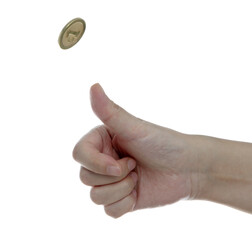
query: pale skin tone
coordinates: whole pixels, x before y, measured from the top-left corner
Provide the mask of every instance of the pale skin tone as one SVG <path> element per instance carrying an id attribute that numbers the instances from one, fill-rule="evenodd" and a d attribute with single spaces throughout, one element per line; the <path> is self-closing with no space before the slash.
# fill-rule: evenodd
<path id="1" fill-rule="evenodd" d="M 97 204 L 104 205 L 105 212 L 110 216 L 117 218 L 129 212 L 140 209 L 161 206 L 173 203 L 183 199 L 199 199 L 212 201 L 227 205 L 247 212 L 252 214 L 252 144 L 219 139 L 206 136 L 188 135 L 144 121 L 132 115 L 117 105 L 108 98 L 99 84 L 95 84 L 90 89 L 91 103 L 94 112 L 104 124 L 95 128 L 80 139 L 73 151 L 73 158 L 81 164 L 80 179 L 85 185 L 92 186 L 90 194 L 92 200 Z"/>

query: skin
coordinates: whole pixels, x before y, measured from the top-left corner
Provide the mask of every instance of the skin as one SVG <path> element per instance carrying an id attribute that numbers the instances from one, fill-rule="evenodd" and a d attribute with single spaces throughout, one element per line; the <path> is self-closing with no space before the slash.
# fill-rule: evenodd
<path id="1" fill-rule="evenodd" d="M 90 88 L 91 103 L 93 111 L 104 124 L 93 129 L 79 140 L 73 151 L 73 158 L 81 164 L 80 179 L 85 185 L 92 186 L 90 196 L 93 202 L 100 205 L 104 205 L 105 212 L 112 217 L 117 218 L 131 211 L 146 208 L 161 206 L 173 203 L 183 199 L 202 199 L 221 203 L 252 213 L 252 144 L 231 141 L 204 136 L 188 135 L 144 121 L 130 114 L 109 99 L 99 84 L 95 84 Z"/>

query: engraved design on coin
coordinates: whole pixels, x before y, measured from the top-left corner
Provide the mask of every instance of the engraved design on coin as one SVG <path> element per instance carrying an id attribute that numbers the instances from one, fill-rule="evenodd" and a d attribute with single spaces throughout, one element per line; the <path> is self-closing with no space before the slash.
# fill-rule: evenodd
<path id="1" fill-rule="evenodd" d="M 72 47 L 80 40 L 83 35 L 85 31 L 86 25 L 84 20 L 80 18 L 76 18 L 71 21 L 65 26 L 61 32 L 58 40 L 59 44 L 62 49 L 68 49 Z"/>
<path id="2" fill-rule="evenodd" d="M 69 31 L 67 35 L 67 40 L 69 43 L 73 43 L 78 40 L 78 35 L 80 34 L 80 30 L 79 32 L 72 31 Z"/>

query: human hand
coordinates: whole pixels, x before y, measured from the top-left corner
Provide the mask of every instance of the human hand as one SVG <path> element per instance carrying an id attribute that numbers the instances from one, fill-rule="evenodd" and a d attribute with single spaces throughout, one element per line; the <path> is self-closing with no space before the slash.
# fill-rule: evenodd
<path id="1" fill-rule="evenodd" d="M 117 218 L 130 211 L 150 207 L 154 207 L 173 203 L 181 199 L 193 197 L 196 193 L 193 185 L 194 179 L 194 170 L 197 166 L 194 160 L 195 152 L 190 146 L 190 140 L 187 135 L 141 120 L 133 116 L 114 103 L 107 97 L 99 84 L 96 84 L 91 87 L 90 93 L 91 97 L 91 103 L 93 110 L 104 124 L 104 125 L 94 128 L 77 143 L 73 151 L 73 158 L 82 165 L 80 173 L 80 177 L 83 183 L 92 187 L 91 192 L 91 198 L 95 203 L 104 205 L 106 213 L 111 216 Z"/>

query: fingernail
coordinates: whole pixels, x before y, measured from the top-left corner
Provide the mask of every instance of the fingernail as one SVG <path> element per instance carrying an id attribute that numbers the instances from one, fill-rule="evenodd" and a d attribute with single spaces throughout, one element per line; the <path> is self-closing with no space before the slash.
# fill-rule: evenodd
<path id="1" fill-rule="evenodd" d="M 121 174 L 121 169 L 119 167 L 113 166 L 108 166 L 107 168 L 107 172 L 109 175 L 116 176 L 120 176 Z"/>
<path id="2" fill-rule="evenodd" d="M 131 176 L 133 179 L 133 180 L 135 183 L 136 184 L 138 180 L 138 176 L 134 171 L 133 173 L 132 171 Z"/>
<path id="3" fill-rule="evenodd" d="M 132 171 L 136 166 L 136 162 L 134 160 L 130 159 L 128 162 L 128 167 L 129 171 Z"/>

